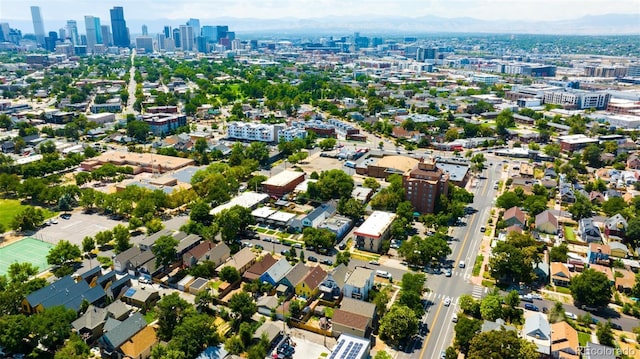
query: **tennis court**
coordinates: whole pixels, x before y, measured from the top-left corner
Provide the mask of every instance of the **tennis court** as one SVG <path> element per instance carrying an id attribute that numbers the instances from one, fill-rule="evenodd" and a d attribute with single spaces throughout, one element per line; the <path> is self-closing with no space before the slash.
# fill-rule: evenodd
<path id="1" fill-rule="evenodd" d="M 50 249 L 54 246 L 49 243 L 41 241 L 31 237 L 27 237 L 27 238 L 17 241 L 1 248 L 0 249 L 0 274 L 6 274 L 10 265 L 17 262 L 18 263 L 29 262 L 38 267 L 40 272 L 50 267 L 47 263 L 46 257 Z"/>

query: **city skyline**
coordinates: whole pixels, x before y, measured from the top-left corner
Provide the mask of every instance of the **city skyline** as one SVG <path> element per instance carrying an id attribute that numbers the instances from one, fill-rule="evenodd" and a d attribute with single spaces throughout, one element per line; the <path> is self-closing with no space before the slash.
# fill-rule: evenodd
<path id="1" fill-rule="evenodd" d="M 515 2 L 504 0 L 455 0 L 451 1 L 433 0 L 426 1 L 408 0 L 385 2 L 378 0 L 345 1 L 331 0 L 316 1 L 312 0 L 275 0 L 264 3 L 252 0 L 222 3 L 202 1 L 185 1 L 149 0 L 130 2 L 119 4 L 115 2 L 96 4 L 86 0 L 74 1 L 69 0 L 37 1 L 26 3 L 16 0 L 4 0 L 0 6 L 1 22 L 17 22 L 20 29 L 28 33 L 34 29 L 23 26 L 21 22 L 30 21 L 30 6 L 39 6 L 45 27 L 48 31 L 59 28 L 67 19 L 80 19 L 87 15 L 103 18 L 109 18 L 109 10 L 115 6 L 123 6 L 126 14 L 126 20 L 136 24 L 144 19 L 152 19 L 183 22 L 196 16 L 204 23 L 226 18 L 246 19 L 251 18 L 268 20 L 297 18 L 302 19 L 316 19 L 326 17 L 346 17 L 373 16 L 414 18 L 425 16 L 434 16 L 448 18 L 460 18 L 467 17 L 485 20 L 502 20 L 551 21 L 575 19 L 584 16 L 592 16 L 614 13 L 636 15 L 640 20 L 640 7 L 636 0 L 624 0 L 617 2 L 615 8 L 603 1 L 595 0 L 588 1 L 570 0 L 555 1 L 551 0 L 523 0 Z M 149 27 L 151 33 L 161 32 L 162 28 Z M 66 4 L 73 4 L 74 12 L 70 13 Z"/>

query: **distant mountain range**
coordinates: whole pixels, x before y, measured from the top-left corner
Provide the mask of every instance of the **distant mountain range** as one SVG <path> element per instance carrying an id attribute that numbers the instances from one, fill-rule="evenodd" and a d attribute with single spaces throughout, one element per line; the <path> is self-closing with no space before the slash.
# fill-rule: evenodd
<path id="1" fill-rule="evenodd" d="M 265 19 L 224 17 L 212 19 L 200 19 L 201 25 L 229 25 L 230 30 L 240 34 L 269 34 L 277 37 L 298 35 L 315 36 L 339 34 L 343 35 L 361 31 L 363 36 L 385 35 L 408 36 L 432 33 L 475 33 L 585 35 L 640 35 L 640 14 L 606 14 L 594 16 L 586 16 L 570 20 L 550 21 L 496 20 L 485 20 L 465 17 L 457 18 L 446 18 L 434 16 L 426 16 L 414 18 L 404 17 L 360 16 L 341 16 L 303 19 L 297 18 Z M 142 24 L 146 24 L 152 33 L 160 32 L 164 25 L 176 26 L 185 23 L 186 19 L 182 20 L 156 19 L 126 19 L 132 35 L 138 34 Z M 33 32 L 31 21 L 10 21 L 10 26 L 22 29 L 26 33 Z M 62 27 L 64 22 L 56 22 L 59 24 L 44 24 L 48 31 Z M 79 21 L 80 32 L 84 33 L 81 18 Z M 103 19 L 104 24 L 108 24 L 107 19 Z"/>

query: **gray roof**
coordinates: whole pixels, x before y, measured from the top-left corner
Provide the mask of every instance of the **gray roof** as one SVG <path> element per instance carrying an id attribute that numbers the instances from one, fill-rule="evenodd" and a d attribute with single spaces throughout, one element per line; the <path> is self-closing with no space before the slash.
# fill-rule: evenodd
<path id="1" fill-rule="evenodd" d="M 344 311 L 356 314 L 372 319 L 375 315 L 376 305 L 372 303 L 362 301 L 346 297 L 344 297 L 340 305 L 340 309 Z"/>
<path id="2" fill-rule="evenodd" d="M 155 295 L 159 295 L 157 290 L 149 290 L 145 288 L 139 287 L 141 288 L 130 288 L 125 295 L 127 297 L 140 302 L 145 302 L 151 297 L 155 294 Z"/>
<path id="3" fill-rule="evenodd" d="M 188 166 L 186 167 L 181 169 L 173 173 L 171 176 L 172 177 L 181 182 L 187 183 L 191 183 L 191 179 L 193 176 L 200 168 L 195 166 Z"/>
<path id="4" fill-rule="evenodd" d="M 294 267 L 289 270 L 289 271 L 285 276 L 285 277 L 289 283 L 295 287 L 296 285 L 302 281 L 309 270 L 302 262 L 298 262 Z"/>
<path id="5" fill-rule="evenodd" d="M 105 308 L 112 317 L 117 318 L 129 313 L 130 309 L 126 306 L 126 304 L 119 300 L 116 300 L 110 304 Z"/>
<path id="6" fill-rule="evenodd" d="M 79 318 L 72 322 L 72 327 L 78 331 L 85 328 L 92 330 L 97 327 L 103 324 L 106 320 L 108 316 L 108 312 L 106 308 L 101 308 L 90 305 L 85 313 Z"/>
<path id="7" fill-rule="evenodd" d="M 113 260 L 121 263 L 125 265 L 133 258 L 138 255 L 142 252 L 140 248 L 136 246 L 134 246 L 118 254 Z"/>
<path id="8" fill-rule="evenodd" d="M 277 307 L 278 303 L 278 299 L 275 295 L 273 296 L 263 296 L 257 299 L 257 306 L 259 307 L 263 306 L 270 309 Z"/>
<path id="9" fill-rule="evenodd" d="M 348 267 L 341 263 L 333 269 L 330 273 L 333 279 L 340 289 L 341 288 L 342 288 L 350 274 Z"/>
<path id="10" fill-rule="evenodd" d="M 322 215 L 327 214 L 325 217 L 329 217 L 330 216 L 336 212 L 336 207 L 332 204 L 328 202 L 322 204 L 309 213 L 305 218 L 306 219 L 310 221 L 314 221 L 317 218 Z"/>
<path id="11" fill-rule="evenodd" d="M 231 249 L 224 243 L 219 243 L 213 248 L 205 254 L 205 259 L 212 262 L 217 263 L 223 262 L 225 260 L 230 257 Z"/>
<path id="12" fill-rule="evenodd" d="M 373 273 L 373 270 L 367 268 L 361 267 L 356 267 L 355 269 L 348 278 L 345 282 L 346 283 L 354 287 L 360 288 L 365 287 L 367 280 L 370 279 Z"/>
<path id="13" fill-rule="evenodd" d="M 145 327 L 148 325 L 140 312 L 135 312 L 132 316 L 121 322 L 118 326 L 104 334 L 102 338 L 103 342 L 115 349 L 119 347 L 128 340 Z"/>
<path id="14" fill-rule="evenodd" d="M 537 312 L 526 318 L 523 330 L 524 335 L 537 336 L 535 335 L 539 333 L 540 339 L 550 339 L 551 329 L 550 325 L 546 318 L 546 316 L 541 313 Z"/>
<path id="15" fill-rule="evenodd" d="M 194 234 L 190 234 L 183 238 L 182 238 L 176 247 L 176 252 L 180 255 L 190 247 L 197 245 L 202 239 L 199 235 Z"/>
<path id="16" fill-rule="evenodd" d="M 485 332 L 495 330 L 501 330 L 502 326 L 506 330 L 516 331 L 516 328 L 510 325 L 506 325 L 504 321 L 504 320 L 499 318 L 495 322 L 486 320 L 484 320 L 480 331 Z"/>
<path id="17" fill-rule="evenodd" d="M 436 167 L 448 173 L 451 181 L 456 182 L 462 181 L 466 175 L 469 169 L 469 165 L 457 164 L 451 164 L 447 163 L 437 162 Z"/>
<path id="18" fill-rule="evenodd" d="M 103 330 L 105 333 L 114 329 L 123 322 L 115 319 L 111 317 L 108 317 L 104 325 Z"/>
<path id="19" fill-rule="evenodd" d="M 605 228 L 611 229 L 615 230 L 626 229 L 628 225 L 626 219 L 619 213 L 618 213 L 606 220 L 604 223 Z M 618 227 L 621 226 L 622 228 Z"/>
<path id="20" fill-rule="evenodd" d="M 151 247 L 155 242 L 157 239 L 161 237 L 166 235 L 173 236 L 174 232 L 174 231 L 168 229 L 164 229 L 144 238 L 139 244 L 141 246 L 147 247 Z"/>
<path id="21" fill-rule="evenodd" d="M 270 342 L 272 342 L 279 334 L 280 336 L 280 330 L 281 330 L 280 326 L 272 322 L 265 322 L 257 329 L 255 333 L 253 338 L 256 339 L 260 339 L 263 333 L 266 334 Z"/>
<path id="22" fill-rule="evenodd" d="M 268 269 L 264 274 L 267 274 L 277 283 L 289 272 L 292 267 L 286 258 L 282 258 Z"/>

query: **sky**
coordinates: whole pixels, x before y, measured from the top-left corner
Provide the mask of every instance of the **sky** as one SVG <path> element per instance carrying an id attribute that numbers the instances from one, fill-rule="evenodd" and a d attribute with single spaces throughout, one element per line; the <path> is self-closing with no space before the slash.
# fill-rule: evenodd
<path id="1" fill-rule="evenodd" d="M 431 15 L 449 18 L 468 17 L 489 20 L 499 20 L 503 19 L 536 21 L 574 19 L 587 15 L 620 14 L 640 14 L 640 0 L 616 0 L 614 6 L 612 0 L 129 0 L 117 2 L 97 0 L 0 0 L 0 22 L 15 22 L 22 31 L 33 32 L 33 26 L 24 29 L 26 21 L 31 22 L 30 5 L 40 6 L 46 29 L 57 29 L 68 19 L 76 19 L 80 27 L 85 15 L 99 16 L 104 24 L 109 24 L 109 9 L 115 6 L 123 6 L 126 20 L 163 19 L 179 21 L 190 18 L 198 18 L 205 23 L 207 19 L 229 18 L 258 18 L 262 19 L 295 18 L 315 18 L 331 16 L 384 16 L 417 17 Z M 148 29 L 153 32 L 161 29 Z"/>

